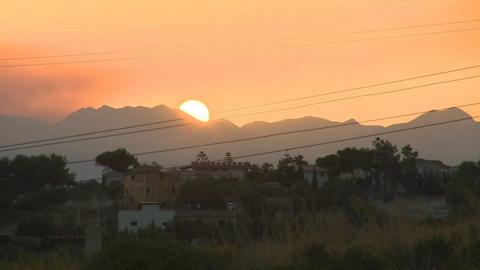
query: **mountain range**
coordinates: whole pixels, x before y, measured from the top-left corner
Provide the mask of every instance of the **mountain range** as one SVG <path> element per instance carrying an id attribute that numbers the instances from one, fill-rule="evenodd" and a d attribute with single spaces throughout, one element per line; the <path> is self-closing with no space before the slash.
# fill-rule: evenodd
<path id="1" fill-rule="evenodd" d="M 267 138 L 251 141 L 139 156 L 141 162 L 156 162 L 166 167 L 189 164 L 200 150 L 204 150 L 212 160 L 222 158 L 226 152 L 230 152 L 235 156 L 268 151 L 343 139 L 352 137 L 385 132 L 439 122 L 469 117 L 467 113 L 456 107 L 448 110 L 427 112 L 411 121 L 386 127 L 377 125 L 362 125 L 352 119 L 345 122 L 337 122 L 315 117 L 306 117 L 275 122 L 254 122 L 239 126 L 227 120 L 216 120 L 206 124 L 194 124 L 181 127 L 152 131 L 136 134 L 22 150 L 7 152 L 0 152 L 0 156 L 13 157 L 17 154 L 38 154 L 54 152 L 66 156 L 69 161 L 91 159 L 101 152 L 122 147 L 133 153 L 140 153 L 182 146 L 229 140 L 295 130 L 316 128 L 342 124 L 351 124 L 340 127 Z M 91 108 L 80 109 L 59 122 L 50 123 L 35 119 L 6 116 L 0 116 L 0 145 L 7 145 L 15 143 L 127 126 L 184 117 L 180 111 L 163 106 L 151 108 L 143 107 L 126 107 L 118 109 L 104 106 L 97 109 Z M 450 165 L 455 165 L 464 160 L 478 160 L 480 156 L 480 123 L 472 120 L 454 123 L 382 136 L 400 147 L 410 143 L 422 158 L 440 160 Z M 375 136 L 367 138 L 290 151 L 289 155 L 302 154 L 312 163 L 317 157 L 333 153 L 347 146 L 369 147 Z M 98 178 L 102 170 L 92 163 L 69 165 L 77 175 L 77 179 Z M 251 158 L 244 160 L 254 163 L 275 162 L 285 153 L 276 153 Z M 146 129 L 161 126 L 171 126 L 179 123 L 165 123 L 161 125 L 143 127 L 138 129 Z"/>

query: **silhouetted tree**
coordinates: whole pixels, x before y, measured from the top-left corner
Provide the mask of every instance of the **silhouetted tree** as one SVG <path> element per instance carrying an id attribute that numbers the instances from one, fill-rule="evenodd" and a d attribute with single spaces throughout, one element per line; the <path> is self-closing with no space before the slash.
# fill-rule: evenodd
<path id="1" fill-rule="evenodd" d="M 195 161 L 201 163 L 203 163 L 209 161 L 209 159 L 205 152 L 203 151 L 202 151 L 198 154 L 197 155 Z"/>
<path id="2" fill-rule="evenodd" d="M 227 165 L 228 165 L 232 164 L 234 160 L 230 152 L 228 152 L 225 154 L 224 161 Z"/>
<path id="3" fill-rule="evenodd" d="M 19 155 L 9 162 L 9 171 L 6 182 L 12 184 L 12 195 L 24 194 L 40 190 L 47 185 L 54 186 L 73 185 L 74 174 L 70 172 L 67 166 L 66 158 L 55 154 L 48 155 L 31 156 L 29 157 L 23 155 Z"/>
<path id="4" fill-rule="evenodd" d="M 416 164 L 418 156 L 418 152 L 413 150 L 413 149 L 410 145 L 406 145 L 401 149 L 402 159 L 400 163 L 403 175 L 403 179 L 402 177 L 404 187 L 410 192 L 414 194 L 418 193 L 418 188 L 419 182 L 418 184 L 419 177 L 417 172 L 417 168 Z"/>
<path id="5" fill-rule="evenodd" d="M 374 151 L 374 161 L 376 173 L 376 180 L 377 188 L 379 188 L 380 182 L 384 200 L 389 200 L 391 196 L 392 188 L 396 183 L 399 178 L 400 158 L 397 147 L 387 140 L 383 140 L 379 138 L 373 141 Z"/>
<path id="6" fill-rule="evenodd" d="M 331 154 L 324 157 L 321 157 L 317 158 L 316 163 L 317 166 L 324 168 L 328 170 L 331 176 L 338 176 L 340 173 L 340 160 L 339 156 L 335 154 Z"/>
<path id="7" fill-rule="evenodd" d="M 108 151 L 101 154 L 97 156 L 95 160 L 96 164 L 113 170 L 119 172 L 123 173 L 128 171 L 131 166 L 136 166 L 139 164 L 137 158 L 131 154 L 124 148 L 121 148 L 114 151 Z"/>

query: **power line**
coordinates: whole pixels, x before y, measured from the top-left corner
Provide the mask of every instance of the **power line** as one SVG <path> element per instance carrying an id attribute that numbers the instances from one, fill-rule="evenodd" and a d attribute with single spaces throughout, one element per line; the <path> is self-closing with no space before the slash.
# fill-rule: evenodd
<path id="1" fill-rule="evenodd" d="M 240 159 L 261 156 L 278 153 L 294 150 L 298 150 L 303 149 L 339 143 L 374 137 L 399 133 L 415 130 L 444 125 L 456 123 L 475 119 L 480 118 L 480 116 L 474 116 L 470 117 L 463 118 L 447 121 L 434 123 L 423 125 L 391 131 L 370 134 L 329 141 L 312 144 L 292 147 L 279 149 L 268 151 L 242 155 L 231 157 L 234 159 Z M 173 166 L 165 169 L 176 169 L 180 167 L 184 167 L 189 165 L 180 165 L 178 166 Z M 219 160 L 214 161 L 221 161 L 221 159 L 217 159 Z M 90 178 L 86 180 L 91 180 Z"/>
<path id="2" fill-rule="evenodd" d="M 250 137 L 237 139 L 227 140 L 209 143 L 177 147 L 145 152 L 137 153 L 132 155 L 138 156 L 177 151 L 212 146 L 234 143 L 263 139 L 287 135 L 316 131 L 336 128 L 357 125 L 374 122 L 399 118 L 410 116 L 420 115 L 426 113 L 434 111 L 434 110 L 427 111 L 417 112 L 379 118 L 356 122 L 348 123 L 342 123 L 333 125 L 304 129 L 293 130 L 284 132 L 273 133 L 264 135 Z M 93 162 L 96 160 L 92 159 L 89 159 L 87 160 L 83 160 L 68 162 L 69 165 Z M 480 101 L 476 103 L 466 104 L 456 106 L 452 106 L 455 108 L 462 108 L 467 107 L 476 106 L 480 105 Z M 447 107 L 448 108 L 435 109 L 438 110 L 444 110 L 448 109 L 453 107 Z"/>
<path id="3" fill-rule="evenodd" d="M 394 93 L 406 91 L 436 85 L 449 83 L 461 81 L 470 79 L 479 78 L 480 74 L 475 76 L 465 77 L 456 79 L 437 82 L 415 86 L 393 90 L 360 95 L 349 97 L 335 99 L 318 102 L 291 107 L 273 110 L 257 112 L 233 116 L 229 117 L 232 118 L 243 117 L 249 115 L 259 114 L 282 111 L 297 109 L 306 107 L 316 105 L 360 98 L 381 95 Z M 76 142 L 80 142 L 100 139 L 141 133 L 160 130 L 181 127 L 192 125 L 188 123 L 145 129 L 113 134 L 70 140 L 57 142 L 54 142 L 42 144 L 4 149 L 0 149 L 0 153 L 3 152 L 7 152 L 19 150 L 31 149 L 35 148 Z M 74 135 L 69 136 L 74 138 Z"/>
<path id="4" fill-rule="evenodd" d="M 293 36 L 280 38 L 257 40 L 252 40 L 232 42 L 209 44 L 201 44 L 185 46 L 159 48 L 143 49 L 117 50 L 87 52 L 73 53 L 32 56 L 25 56 L 4 58 L 0 58 L 0 61 L 26 60 L 39 59 L 43 59 L 84 56 L 105 55 L 128 53 L 148 52 L 152 52 L 165 50 L 182 49 L 217 47 L 257 43 L 277 41 L 282 41 L 302 39 L 328 37 L 349 35 L 356 34 L 375 33 L 389 31 L 412 29 L 424 28 L 436 26 L 440 26 L 460 24 L 476 22 L 480 22 L 480 19 L 475 19 L 471 20 L 467 20 L 447 22 L 426 24 L 387 28 L 339 33 L 316 35 Z"/>
<path id="5" fill-rule="evenodd" d="M 192 124 L 185 123 L 184 124 L 180 124 L 160 127 L 140 130 L 126 132 L 99 136 L 84 138 L 77 139 L 65 141 L 55 142 L 35 145 L 29 146 L 25 146 L 19 147 L 0 150 L 0 154 L 2 152 L 8 152 L 18 150 L 32 149 L 35 148 L 49 146 L 64 144 L 76 142 L 80 142 L 100 139 L 104 138 L 108 138 L 135 134 L 153 131 L 168 129 L 180 127 L 184 127 Z"/>
<path id="6" fill-rule="evenodd" d="M 312 103 L 294 106 L 277 109 L 260 111 L 258 112 L 254 112 L 236 115 L 228 117 L 229 119 L 261 114 L 292 110 L 299 109 L 312 106 L 349 100 L 367 97 L 376 96 L 401 92 L 407 91 L 415 89 L 427 87 L 436 85 L 450 83 L 467 80 L 471 79 L 480 78 L 480 75 L 471 76 L 455 79 L 437 82 L 398 89 L 394 90 L 378 92 L 347 97 L 328 100 Z"/>
<path id="7" fill-rule="evenodd" d="M 474 116 L 470 117 L 463 118 L 447 121 L 434 123 L 396 130 L 370 134 L 361 136 L 357 136 L 343 139 L 335 140 L 313 144 L 298 146 L 291 147 L 269 151 L 243 155 L 234 157 L 232 158 L 236 159 L 240 159 L 245 158 L 265 155 L 294 150 L 298 150 L 308 148 L 321 146 L 331 144 L 349 141 L 363 139 L 373 137 L 386 135 L 404 132 L 426 128 L 431 127 L 449 124 L 480 118 L 480 116 Z"/>
<path id="8" fill-rule="evenodd" d="M 262 47 L 240 50 L 221 51 L 199 52 L 195 52 L 179 54 L 151 56 L 133 56 L 127 57 L 109 58 L 85 60 L 78 60 L 53 62 L 18 64 L 14 64 L 0 65 L 0 68 L 34 67 L 37 66 L 46 66 L 67 65 L 71 64 L 94 63 L 114 62 L 121 61 L 142 60 L 157 59 L 181 57 L 189 56 L 206 55 L 231 54 L 232 53 L 246 53 L 259 51 L 296 48 L 301 47 L 305 47 L 325 45 L 344 44 L 359 42 L 383 40 L 395 39 L 399 38 L 418 37 L 443 34 L 476 31 L 480 30 L 479 26 L 474 28 L 467 28 L 452 30 L 411 34 L 386 36 L 374 38 L 353 39 L 349 40 L 339 41 L 315 42 L 299 44 L 283 45 L 278 46 Z"/>
<path id="9" fill-rule="evenodd" d="M 478 68 L 480 67 L 480 64 L 471 66 L 455 69 L 439 72 L 427 74 L 395 80 L 384 82 L 366 85 L 358 87 L 350 88 L 328 92 L 312 95 L 294 98 L 287 99 L 271 102 L 264 103 L 241 107 L 236 108 L 217 112 L 217 114 L 221 114 L 230 112 L 243 110 L 250 109 L 267 106 L 274 105 L 291 102 L 331 95 L 349 92 L 359 90 L 392 84 L 402 82 L 418 79 L 424 78 L 456 72 L 461 71 Z"/>
<path id="10" fill-rule="evenodd" d="M 72 138 L 98 134 L 103 133 L 123 130 L 154 125 L 167 123 L 179 121 L 186 120 L 186 118 L 175 118 L 177 119 L 172 119 L 166 120 L 147 123 L 135 125 L 121 127 L 96 131 L 94 131 L 83 133 L 59 137 L 55 137 L 37 140 L 12 144 L 6 145 L 1 145 L 0 148 L 15 147 L 15 146 L 26 145 L 30 144 L 46 142 Z"/>
<path id="11" fill-rule="evenodd" d="M 347 8 L 369 6 L 407 2 L 412 0 L 393 0 L 389 1 L 383 1 L 354 4 L 330 6 L 307 10 L 303 12 L 280 11 L 265 13 L 249 15 L 234 17 L 208 18 L 202 19 L 190 19 L 192 20 L 178 19 L 154 21 L 147 23 L 149 25 L 157 25 L 177 23 L 197 23 L 206 22 L 229 21 L 233 21 L 246 20 L 264 17 L 283 15 L 299 15 L 314 14 L 325 10 Z M 54 31 L 58 32 L 74 30 L 116 29 L 140 28 L 148 25 L 117 26 L 119 25 L 111 26 L 107 25 L 101 26 L 89 25 L 91 26 L 75 26 L 59 28 L 51 30 L 52 29 L 35 29 L 13 30 L 0 32 L 0 34 L 8 34 L 29 33 L 41 31 L 43 32 L 48 31 Z"/>

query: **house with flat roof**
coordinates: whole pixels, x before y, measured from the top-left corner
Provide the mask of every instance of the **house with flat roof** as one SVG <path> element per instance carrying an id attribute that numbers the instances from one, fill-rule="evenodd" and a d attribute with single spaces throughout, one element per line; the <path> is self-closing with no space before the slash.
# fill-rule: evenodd
<path id="1" fill-rule="evenodd" d="M 119 231 L 123 231 L 136 232 L 139 230 L 149 228 L 149 227 L 164 228 L 173 222 L 175 218 L 176 214 L 175 210 L 161 210 L 162 203 L 156 202 L 141 202 L 140 205 L 140 209 L 136 210 L 120 210 L 118 213 L 118 227 Z"/>
<path id="2" fill-rule="evenodd" d="M 124 194 L 127 205 L 131 207 L 135 207 L 142 202 L 153 202 L 158 203 L 163 207 L 169 207 L 173 206 L 183 183 L 182 179 L 173 174 L 168 174 L 164 172 L 162 167 L 158 165 L 140 165 L 124 175 Z"/>
<path id="3" fill-rule="evenodd" d="M 316 166 L 317 165 L 302 165 L 304 180 L 309 186 L 313 186 L 316 181 L 317 188 L 323 186 L 329 179 L 328 170 L 324 168 Z"/>
<path id="4" fill-rule="evenodd" d="M 179 168 L 177 171 L 182 178 L 186 180 L 194 180 L 200 177 L 204 177 L 217 179 L 228 178 L 234 178 L 242 182 L 245 178 L 248 172 L 252 167 L 251 163 L 245 162 L 212 162 L 209 161 L 205 162 L 192 162 L 191 165 Z"/>

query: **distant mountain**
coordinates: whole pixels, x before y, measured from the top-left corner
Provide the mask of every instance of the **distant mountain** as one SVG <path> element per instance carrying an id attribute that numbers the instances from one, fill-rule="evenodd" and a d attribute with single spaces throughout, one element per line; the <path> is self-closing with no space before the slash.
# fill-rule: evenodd
<path id="1" fill-rule="evenodd" d="M 265 122 L 253 122 L 240 127 L 226 120 L 219 120 L 206 124 L 196 124 L 188 126 L 83 142 L 79 142 L 0 154 L 12 157 L 17 154 L 57 153 L 65 156 L 72 161 L 93 158 L 101 152 L 123 147 L 134 153 L 145 152 L 187 145 L 192 145 L 248 137 L 293 130 L 336 125 L 341 123 L 315 117 L 296 118 L 271 123 Z M 48 138 L 146 123 L 166 120 L 185 116 L 180 111 L 163 106 L 151 108 L 141 107 L 128 107 L 117 109 L 104 106 L 97 109 L 85 108 L 73 113 L 62 121 L 52 124 L 38 120 L 4 116 L 0 116 L 0 145 L 5 145 L 42 138 Z M 387 127 L 371 125 L 360 125 L 353 119 L 343 122 L 354 124 L 336 128 L 256 140 L 252 141 L 158 154 L 141 156 L 140 160 L 144 162 L 154 161 L 167 167 L 188 164 L 200 150 L 204 150 L 211 159 L 222 158 L 226 151 L 231 152 L 234 156 L 267 151 L 274 149 L 305 145 L 406 128 L 432 123 L 468 117 L 464 111 L 455 108 L 443 111 L 433 111 L 422 115 L 412 121 Z M 383 136 L 399 146 L 410 144 L 417 150 L 423 158 L 440 160 L 453 166 L 464 160 L 476 160 L 480 158 L 480 123 L 472 120 Z M 374 137 L 370 138 L 333 144 L 289 152 L 293 154 L 301 154 L 313 162 L 317 157 L 336 152 L 337 150 L 348 146 L 369 147 Z M 92 164 L 71 165 L 79 179 L 99 177 L 101 169 Z M 282 153 L 248 159 L 255 163 L 278 161 Z M 178 122 L 140 128 L 145 129 L 160 126 L 168 126 L 178 124 Z"/>

